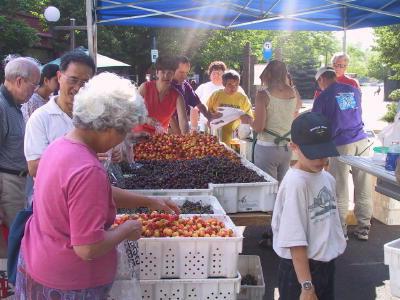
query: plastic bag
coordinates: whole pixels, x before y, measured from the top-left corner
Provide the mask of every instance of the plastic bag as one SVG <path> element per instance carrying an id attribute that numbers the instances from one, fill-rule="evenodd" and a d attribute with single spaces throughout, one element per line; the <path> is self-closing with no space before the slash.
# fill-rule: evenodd
<path id="1" fill-rule="evenodd" d="M 139 276 L 140 269 L 139 268 L 140 261 L 138 253 L 138 245 L 136 241 L 130 241 L 126 240 L 117 246 L 117 253 L 118 257 L 116 277 L 109 295 L 108 300 L 122 300 L 126 299 L 133 300 L 140 300 L 142 299 L 140 287 Z"/>
<path id="2" fill-rule="evenodd" d="M 393 142 L 400 142 L 400 112 L 398 112 L 394 118 L 394 122 L 390 124 L 384 128 L 382 130 L 378 135 L 379 140 L 381 141 L 383 146 L 388 146 L 392 145 Z"/>

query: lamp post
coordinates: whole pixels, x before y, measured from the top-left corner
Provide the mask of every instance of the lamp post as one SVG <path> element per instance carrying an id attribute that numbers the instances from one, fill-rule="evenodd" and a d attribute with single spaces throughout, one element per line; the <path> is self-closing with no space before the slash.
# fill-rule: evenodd
<path id="1" fill-rule="evenodd" d="M 70 31 L 70 49 L 73 50 L 75 49 L 75 30 L 87 30 L 87 26 L 76 26 L 75 20 L 74 18 L 70 18 L 70 25 L 68 26 L 52 26 L 50 27 L 54 30 L 65 30 Z M 53 23 L 58 21 L 60 17 L 60 12 L 57 7 L 52 6 L 50 6 L 45 9 L 44 14 L 45 19 L 49 22 Z"/>

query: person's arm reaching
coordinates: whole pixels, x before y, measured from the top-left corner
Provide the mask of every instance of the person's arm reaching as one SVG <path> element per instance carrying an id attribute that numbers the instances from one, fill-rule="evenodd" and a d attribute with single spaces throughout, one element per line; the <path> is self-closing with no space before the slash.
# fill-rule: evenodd
<path id="1" fill-rule="evenodd" d="M 176 106 L 178 117 L 179 127 L 182 134 L 190 133 L 189 132 L 189 127 L 186 110 L 185 104 L 184 100 L 182 96 L 178 96 L 177 103 L 177 108 Z"/>
<path id="2" fill-rule="evenodd" d="M 153 210 L 163 210 L 169 213 L 175 213 L 179 215 L 180 211 L 178 207 L 175 202 L 174 202 L 169 198 L 158 198 L 145 196 L 115 187 L 112 187 L 112 192 L 113 198 L 118 208 L 130 208 L 147 207 Z"/>
<path id="3" fill-rule="evenodd" d="M 73 247 L 75 254 L 85 261 L 94 259 L 102 256 L 106 254 L 113 249 L 121 242 L 126 239 L 132 240 L 136 240 L 140 238 L 142 230 L 142 226 L 140 222 L 135 220 L 129 220 L 115 228 L 111 228 L 104 232 L 103 239 L 99 242 L 93 244 L 87 245 L 74 245 Z"/>

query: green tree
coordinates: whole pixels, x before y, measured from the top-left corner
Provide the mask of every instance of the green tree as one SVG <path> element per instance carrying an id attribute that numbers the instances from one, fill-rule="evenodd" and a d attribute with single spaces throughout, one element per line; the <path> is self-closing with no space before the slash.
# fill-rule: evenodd
<path id="1" fill-rule="evenodd" d="M 44 5 L 45 1 L 23 0 L 8 0 L 4 1 L 0 1 L 0 57 L 2 58 L 11 53 L 25 54 L 26 50 L 33 46 L 33 45 L 39 41 L 36 31 L 23 21 L 16 17 L 18 12 L 37 13 Z"/>
<path id="2" fill-rule="evenodd" d="M 350 44 L 347 48 L 347 52 L 350 57 L 350 62 L 349 66 L 347 70 L 348 73 L 356 73 L 359 77 L 363 77 L 367 76 L 368 70 L 368 66 L 366 62 L 368 62 L 369 58 L 369 52 L 367 51 L 363 51 L 360 46 L 361 45 Z"/>
<path id="3" fill-rule="evenodd" d="M 379 61 L 384 64 L 389 68 L 394 71 L 394 76 L 393 74 L 392 79 L 400 79 L 400 59 L 399 61 L 400 53 L 400 25 L 394 25 L 392 26 L 381 27 L 374 29 L 375 33 L 377 45 L 376 49 L 379 53 Z"/>
<path id="4" fill-rule="evenodd" d="M 384 63 L 380 53 L 376 51 L 372 51 L 369 58 L 367 66 L 368 70 L 367 74 L 368 76 L 382 81 L 386 79 L 389 75 L 390 69 L 386 63 Z"/>

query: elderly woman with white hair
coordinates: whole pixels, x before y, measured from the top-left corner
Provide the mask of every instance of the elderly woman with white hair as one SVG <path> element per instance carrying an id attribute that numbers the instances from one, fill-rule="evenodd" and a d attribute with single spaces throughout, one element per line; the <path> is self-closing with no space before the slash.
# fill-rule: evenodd
<path id="1" fill-rule="evenodd" d="M 125 239 L 136 240 L 141 236 L 141 224 L 133 219 L 115 228 L 111 228 L 116 215 L 116 208 L 121 207 L 133 208 L 139 206 L 147 206 L 153 209 L 178 210 L 170 200 L 157 200 L 145 203 L 149 198 L 144 197 L 142 203 L 128 192 L 111 187 L 105 170 L 95 153 L 105 152 L 122 142 L 129 131 L 146 117 L 146 110 L 142 100 L 133 84 L 128 80 L 109 73 L 102 73 L 92 78 L 79 92 L 75 97 L 73 111 L 73 120 L 75 128 L 65 136 L 54 141 L 45 151 L 40 162 L 36 178 L 33 205 L 33 214 L 27 222 L 19 256 L 16 285 L 16 295 L 18 299 L 106 299 L 116 273 L 116 246 Z"/>

